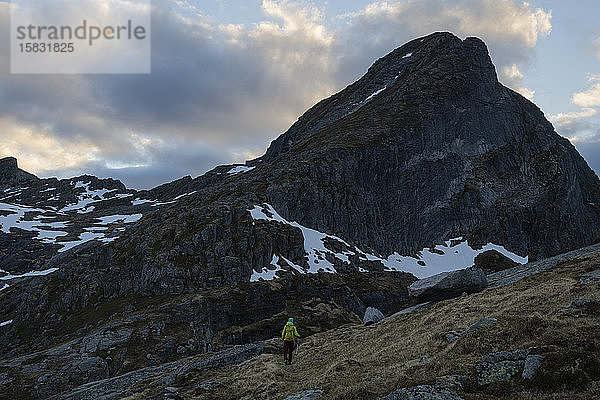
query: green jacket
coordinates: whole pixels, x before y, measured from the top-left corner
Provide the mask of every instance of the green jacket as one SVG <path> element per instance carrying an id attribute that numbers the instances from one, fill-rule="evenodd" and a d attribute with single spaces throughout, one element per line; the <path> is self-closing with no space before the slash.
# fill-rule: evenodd
<path id="1" fill-rule="evenodd" d="M 281 337 L 283 341 L 294 341 L 299 335 L 296 328 L 293 324 L 292 322 L 287 322 L 283 329 Z"/>

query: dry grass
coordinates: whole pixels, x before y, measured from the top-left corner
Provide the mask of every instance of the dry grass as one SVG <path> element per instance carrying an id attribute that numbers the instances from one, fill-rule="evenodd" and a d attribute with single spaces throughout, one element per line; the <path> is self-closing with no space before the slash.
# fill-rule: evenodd
<path id="1" fill-rule="evenodd" d="M 480 293 L 439 303 L 427 310 L 416 314 L 403 315 L 374 327 L 349 325 L 330 331 L 314 335 L 304 340 L 293 366 L 283 366 L 280 354 L 264 354 L 243 364 L 202 373 L 191 373 L 176 384 L 186 391 L 180 392 L 183 398 L 230 399 L 281 399 L 292 393 L 316 388 L 325 390 L 324 399 L 374 399 L 401 387 L 435 382 L 436 377 L 455 374 L 463 375 L 472 382 L 476 382 L 475 366 L 489 353 L 524 348 L 536 348 L 540 353 L 564 354 L 564 362 L 568 364 L 570 354 L 578 355 L 578 351 L 590 352 L 599 366 L 600 322 L 597 316 L 576 318 L 563 315 L 559 312 L 577 298 L 600 298 L 600 283 L 580 285 L 578 277 L 585 272 L 600 268 L 599 258 L 589 256 L 511 285 L 493 289 Z M 500 398 L 507 399 L 582 399 L 600 398 L 600 384 L 593 382 L 588 385 L 541 381 L 530 384 L 516 378 L 511 381 L 460 394 L 466 399 Z M 496 317 L 500 322 L 496 325 L 467 335 L 449 345 L 442 337 L 446 331 L 463 330 L 484 316 Z M 207 380 L 219 381 L 222 385 L 210 390 L 199 389 L 197 384 Z M 423 355 L 431 358 L 422 361 Z"/>

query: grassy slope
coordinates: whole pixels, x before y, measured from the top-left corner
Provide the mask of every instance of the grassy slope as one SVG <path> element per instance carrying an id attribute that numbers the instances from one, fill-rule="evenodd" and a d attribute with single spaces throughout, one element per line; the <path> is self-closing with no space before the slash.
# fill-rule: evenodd
<path id="1" fill-rule="evenodd" d="M 415 314 L 402 315 L 374 327 L 351 325 L 311 336 L 303 342 L 294 366 L 282 366 L 280 354 L 275 350 L 239 365 L 201 373 L 192 372 L 176 383 L 183 398 L 230 399 L 280 399 L 292 393 L 317 388 L 325 390 L 324 399 L 373 399 L 405 386 L 435 382 L 437 377 L 459 373 L 476 383 L 476 366 L 488 353 L 525 348 L 536 348 L 535 352 L 546 355 L 546 359 L 533 383 L 527 383 L 518 378 L 467 393 L 459 393 L 466 399 L 500 398 L 505 399 L 585 399 L 600 398 L 600 320 L 598 316 L 577 317 L 563 315 L 560 311 L 577 298 L 600 298 L 600 283 L 579 284 L 579 275 L 600 268 L 600 254 L 596 253 L 561 265 L 547 272 L 529 277 L 517 283 L 476 294 L 439 303 L 428 310 Z M 443 338 L 444 332 L 464 329 L 485 315 L 497 318 L 500 322 L 495 326 L 478 331 L 449 344 Z M 217 381 L 222 384 L 208 391 L 197 387 L 199 383 L 207 380 Z M 147 391 L 141 396 L 145 398 L 162 395 L 154 391 Z M 421 356 L 431 356 L 428 360 L 420 361 Z"/>

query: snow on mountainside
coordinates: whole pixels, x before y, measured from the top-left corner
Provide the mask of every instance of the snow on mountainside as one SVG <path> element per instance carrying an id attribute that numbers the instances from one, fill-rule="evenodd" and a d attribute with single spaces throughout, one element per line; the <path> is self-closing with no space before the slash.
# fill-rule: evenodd
<path id="1" fill-rule="evenodd" d="M 38 276 L 37 271 L 48 271 L 43 264 L 58 254 L 66 253 L 77 246 L 94 241 L 102 245 L 113 241 L 120 237 L 127 227 L 137 222 L 146 214 L 153 211 L 158 207 L 167 206 L 194 194 L 196 191 L 177 191 L 169 193 L 138 192 L 124 187 L 119 181 L 86 176 L 62 180 L 52 179 L 41 179 L 18 168 L 16 159 L 9 157 L 0 160 L 0 275 L 5 282 L 27 277 Z M 3 283 L 3 290 L 11 286 L 7 283 Z"/>
<path id="2" fill-rule="evenodd" d="M 522 257 L 507 250 L 502 246 L 490 243 L 475 249 L 468 245 L 468 241 L 462 237 L 454 238 L 432 248 L 425 248 L 414 256 L 401 256 L 397 252 L 384 259 L 370 252 L 362 250 L 333 235 L 329 235 L 285 219 L 269 204 L 253 207 L 249 210 L 253 220 L 263 220 L 281 223 L 300 229 L 304 238 L 304 246 L 309 268 L 303 268 L 293 263 L 281 255 L 274 255 L 270 264 L 271 268 L 264 267 L 259 271 L 254 270 L 250 280 L 252 281 L 276 279 L 278 272 L 289 271 L 291 268 L 303 274 L 325 272 L 333 273 L 337 272 L 334 265 L 330 260 L 334 258 L 343 263 L 350 265 L 350 258 L 355 257 L 364 261 L 377 261 L 384 265 L 386 271 L 400 271 L 410 273 L 420 279 L 443 272 L 458 270 L 472 266 L 477 255 L 489 250 L 495 250 L 516 262 L 524 264 L 528 262 L 528 257 Z M 360 267 L 359 272 L 368 272 Z"/>

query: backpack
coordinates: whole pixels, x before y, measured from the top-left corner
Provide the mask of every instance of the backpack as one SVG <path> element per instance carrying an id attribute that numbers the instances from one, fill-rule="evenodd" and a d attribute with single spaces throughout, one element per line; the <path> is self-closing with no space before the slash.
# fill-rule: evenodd
<path id="1" fill-rule="evenodd" d="M 294 325 L 287 325 L 287 323 L 284 327 L 284 335 L 283 333 L 284 340 L 294 340 L 295 338 L 295 329 Z"/>

